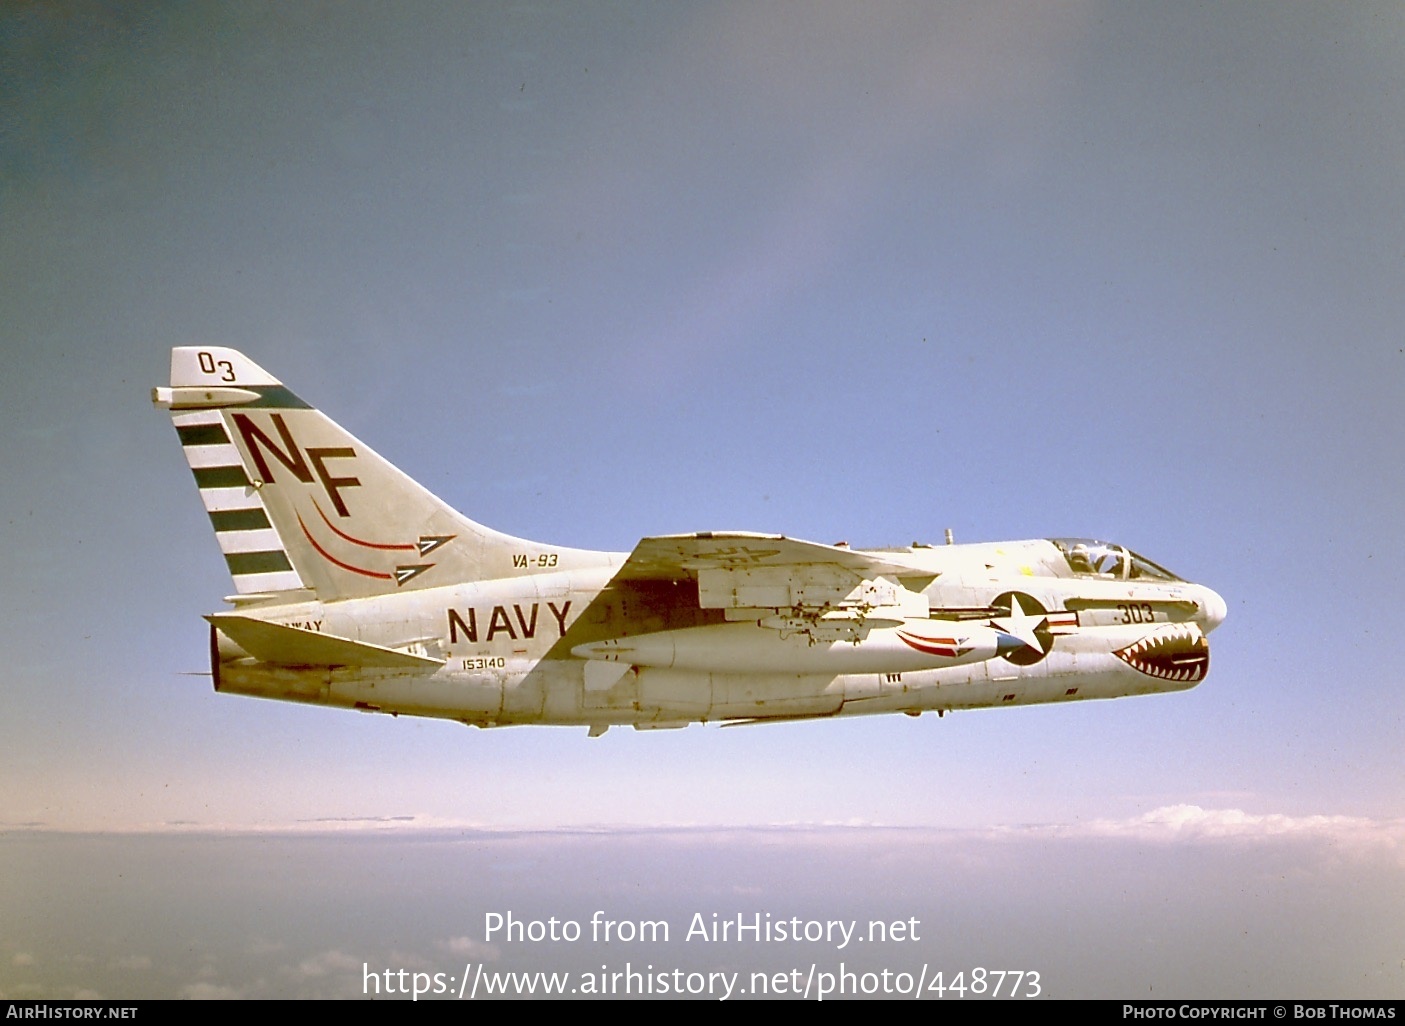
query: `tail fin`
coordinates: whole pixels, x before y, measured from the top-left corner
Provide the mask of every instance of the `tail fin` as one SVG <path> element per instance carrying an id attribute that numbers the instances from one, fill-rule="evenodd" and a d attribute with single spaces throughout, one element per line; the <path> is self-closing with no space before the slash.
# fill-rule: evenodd
<path id="1" fill-rule="evenodd" d="M 521 573 L 561 550 L 499 534 L 463 517 L 283 386 L 277 379 L 234 350 L 212 346 L 173 349 L 170 387 L 153 389 L 153 402 L 169 410 L 237 589 L 236 601 L 307 598 L 306 590 L 325 602 Z"/>

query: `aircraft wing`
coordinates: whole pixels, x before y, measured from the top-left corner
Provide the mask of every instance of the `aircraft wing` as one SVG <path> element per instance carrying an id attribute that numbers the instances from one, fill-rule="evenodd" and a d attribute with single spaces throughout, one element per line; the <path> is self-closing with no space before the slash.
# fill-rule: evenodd
<path id="1" fill-rule="evenodd" d="M 774 535 L 737 532 L 704 533 L 651 537 L 640 541 L 613 578 L 620 583 L 696 581 L 700 607 L 740 611 L 805 609 L 818 610 L 904 608 L 911 615 L 926 615 L 926 598 L 919 593 L 936 577 L 933 573 L 871 553 Z"/>
<path id="2" fill-rule="evenodd" d="M 868 578 L 883 576 L 902 578 L 922 577 L 930 580 L 933 575 L 862 551 L 773 535 L 742 532 L 704 532 L 700 533 L 645 538 L 638 543 L 616 575 L 616 580 L 689 580 L 697 578 L 699 571 L 711 569 L 735 570 L 762 567 L 782 567 L 795 569 L 812 566 L 838 567 Z"/>

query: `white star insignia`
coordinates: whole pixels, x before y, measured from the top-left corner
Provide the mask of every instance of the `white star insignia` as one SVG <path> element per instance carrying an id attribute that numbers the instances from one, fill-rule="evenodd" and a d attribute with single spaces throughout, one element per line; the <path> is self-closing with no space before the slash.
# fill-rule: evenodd
<path id="1" fill-rule="evenodd" d="M 1013 595 L 1011 599 L 1011 615 L 1003 617 L 992 618 L 989 622 L 990 626 L 1013 637 L 1029 647 L 1042 652 L 1043 647 L 1036 635 L 1037 631 L 1047 625 L 1047 615 L 1042 612 L 1031 615 L 1026 612 L 1018 595 Z"/>

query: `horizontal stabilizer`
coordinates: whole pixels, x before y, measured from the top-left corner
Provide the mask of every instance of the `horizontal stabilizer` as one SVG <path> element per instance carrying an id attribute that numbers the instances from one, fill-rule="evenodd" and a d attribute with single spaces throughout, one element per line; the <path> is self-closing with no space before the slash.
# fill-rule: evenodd
<path id="1" fill-rule="evenodd" d="M 432 670 L 442 665 L 444 661 L 370 644 L 237 614 L 214 614 L 204 617 L 240 647 L 260 661 L 285 666 L 349 666 Z"/>

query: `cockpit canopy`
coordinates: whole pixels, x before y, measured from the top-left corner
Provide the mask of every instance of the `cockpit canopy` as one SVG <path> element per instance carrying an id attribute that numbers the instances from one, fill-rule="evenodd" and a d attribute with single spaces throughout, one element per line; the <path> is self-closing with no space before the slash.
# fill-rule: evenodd
<path id="1" fill-rule="evenodd" d="M 1055 538 L 1050 540 L 1059 550 L 1076 576 L 1094 577 L 1102 579 L 1180 581 L 1178 577 L 1159 565 L 1119 545 L 1098 540 L 1075 538 Z"/>

